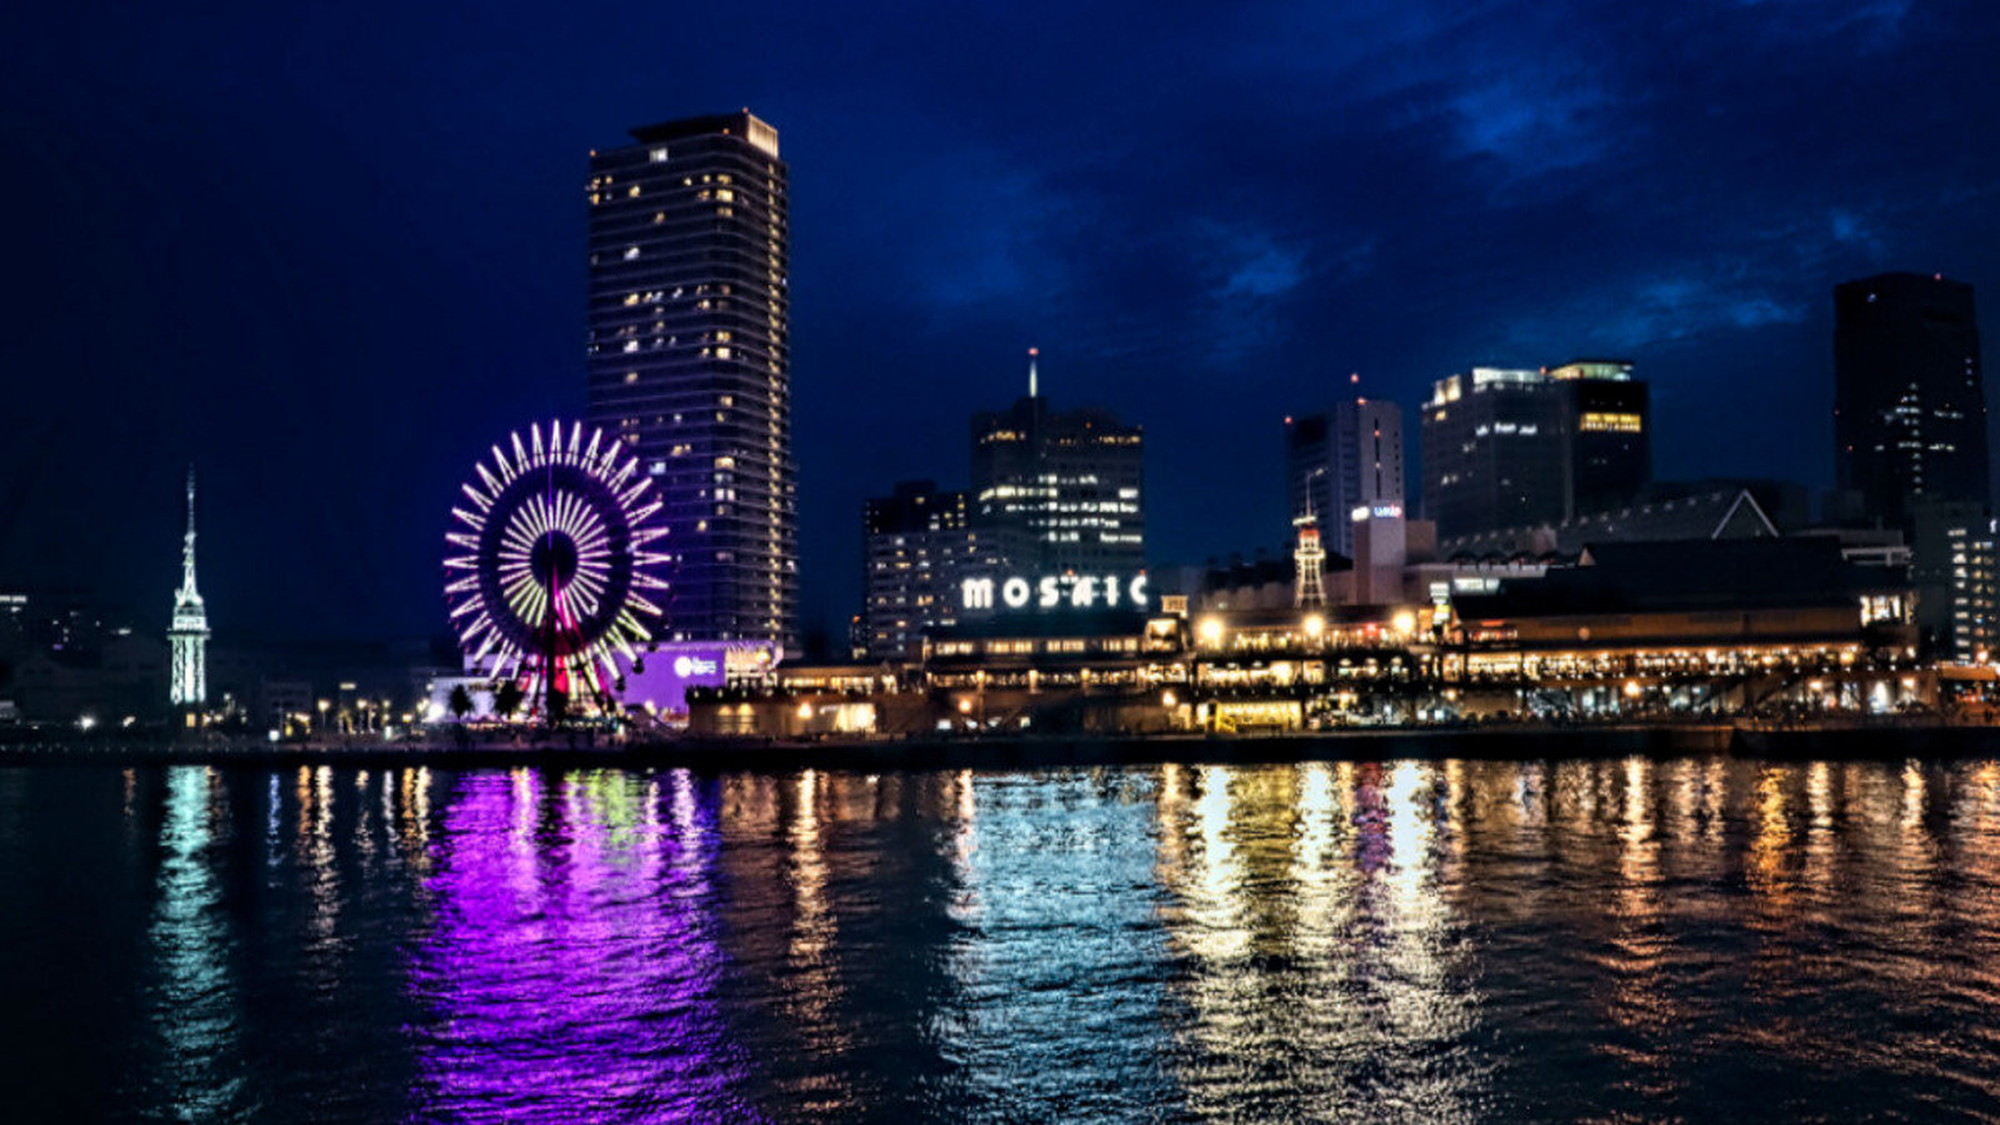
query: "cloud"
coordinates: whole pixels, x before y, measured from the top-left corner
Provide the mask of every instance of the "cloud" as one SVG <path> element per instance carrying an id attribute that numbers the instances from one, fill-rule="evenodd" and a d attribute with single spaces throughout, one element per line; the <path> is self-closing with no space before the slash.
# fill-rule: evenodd
<path id="1" fill-rule="evenodd" d="M 1768 21 L 1766 28 L 1772 34 L 1796 40 L 1852 38 L 1866 50 L 1888 49 L 1897 43 L 1913 0 L 1735 0 L 1739 7 L 1756 11 Z"/>
<path id="2" fill-rule="evenodd" d="M 1740 263 L 1721 263 L 1708 270 L 1633 277 L 1611 285 L 1589 286 L 1521 316 L 1510 325 L 1509 340 L 1518 354 L 1496 358 L 1527 364 L 1552 363 L 1583 354 L 1618 354 L 1642 359 L 1648 352 L 1745 330 L 1804 323 L 1809 311 L 1803 297 L 1755 276 Z"/>

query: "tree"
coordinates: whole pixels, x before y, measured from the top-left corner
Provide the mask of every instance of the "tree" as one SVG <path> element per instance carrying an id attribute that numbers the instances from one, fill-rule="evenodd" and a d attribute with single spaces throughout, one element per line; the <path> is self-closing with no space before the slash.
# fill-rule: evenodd
<path id="1" fill-rule="evenodd" d="M 474 701 L 466 686 L 462 683 L 454 686 L 449 695 L 448 704 L 450 711 L 458 720 L 462 721 L 474 710 Z"/>
<path id="2" fill-rule="evenodd" d="M 495 713 L 503 719 L 513 717 L 523 703 L 525 694 L 519 683 L 513 680 L 508 680 L 499 685 L 495 693 Z"/>

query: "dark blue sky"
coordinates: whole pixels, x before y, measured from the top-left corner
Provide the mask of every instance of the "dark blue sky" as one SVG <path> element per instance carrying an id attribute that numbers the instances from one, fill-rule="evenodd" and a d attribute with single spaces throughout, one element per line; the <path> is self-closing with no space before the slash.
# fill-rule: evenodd
<path id="1" fill-rule="evenodd" d="M 1479 362 L 1537 366 L 1588 353 L 1630 356 L 1653 385 L 1660 475 L 1781 474 L 1822 487 L 1830 476 L 1830 286 L 1887 268 L 1947 273 L 2000 300 L 2000 15 L 1982 3 L 1864 0 L 1046 5 L 618 4 L 13 4 L 0 13 L 0 139 L 9 321 L 0 338 L 0 584 L 72 580 L 164 618 L 176 581 L 181 466 L 195 457 L 205 480 L 201 573 L 221 637 L 413 636 L 441 631 L 440 540 L 455 487 L 488 443 L 531 420 L 581 410 L 585 157 L 635 124 L 747 106 L 779 127 L 793 182 L 795 392 L 808 621 L 840 621 L 857 607 L 860 498 L 913 475 L 964 483 L 966 415 L 1020 394 L 1025 348 L 1041 346 L 1044 391 L 1060 406 L 1100 402 L 1148 427 L 1150 554 L 1160 564 L 1276 544 L 1284 537 L 1280 418 L 1330 404 L 1351 371 L 1369 392 L 1414 405 L 1434 378 Z"/>

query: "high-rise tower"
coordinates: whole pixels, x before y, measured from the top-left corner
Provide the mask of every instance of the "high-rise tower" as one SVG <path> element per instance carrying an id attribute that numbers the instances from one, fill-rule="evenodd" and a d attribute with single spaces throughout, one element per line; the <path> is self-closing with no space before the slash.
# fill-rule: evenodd
<path id="1" fill-rule="evenodd" d="M 1893 273 L 1840 284 L 1835 290 L 1835 422 L 1837 487 L 1856 495 L 1864 515 L 1896 525 L 1907 525 L 1921 501 L 1990 505 L 1987 423 L 1972 286 L 1937 276 Z"/>
<path id="2" fill-rule="evenodd" d="M 1577 360 L 1552 369 L 1506 369 L 1480 367 L 1437 381 L 1421 415 L 1424 515 L 1436 521 L 1440 538 L 1449 539 L 1497 530 L 1550 524 L 1632 503 L 1651 482 L 1650 399 L 1647 384 L 1632 377 L 1633 364 L 1624 360 Z"/>
<path id="3" fill-rule="evenodd" d="M 976 413 L 972 420 L 972 485 L 976 522 L 993 536 L 992 545 L 1004 565 L 1043 574 L 1130 574 L 1145 568 L 1142 428 L 1122 422 L 1108 410 L 1090 407 L 1059 414 L 1039 392 L 1038 373 L 1031 357 L 1028 394 L 1006 411 Z"/>
<path id="4" fill-rule="evenodd" d="M 195 477 L 191 467 L 187 482 L 187 521 L 183 550 L 183 581 L 176 595 L 169 636 L 171 651 L 170 702 L 177 707 L 197 707 L 206 702 L 206 643 L 209 635 L 204 604 L 197 587 L 195 553 Z"/>
<path id="5" fill-rule="evenodd" d="M 796 485 L 789 385 L 788 182 L 775 128 L 746 111 L 634 128 L 634 145 L 592 153 L 589 199 L 588 419 L 630 446 L 662 492 L 673 564 L 666 634 L 675 640 L 772 639 L 796 651 L 798 630 Z"/>

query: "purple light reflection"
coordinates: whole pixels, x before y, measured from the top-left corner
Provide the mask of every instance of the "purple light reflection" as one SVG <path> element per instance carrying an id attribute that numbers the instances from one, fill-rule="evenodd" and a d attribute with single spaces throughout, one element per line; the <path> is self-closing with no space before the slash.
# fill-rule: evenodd
<path id="1" fill-rule="evenodd" d="M 715 940 L 713 869 L 716 845 L 714 810 L 698 799 L 685 772 L 649 778 L 616 773 L 566 774 L 550 780 L 535 770 L 462 777 L 432 846 L 437 923 L 414 957 L 413 984 L 434 1018 L 413 1030 L 419 1059 L 415 1102 L 430 1119 L 755 1121 L 759 1116 L 738 1096 L 748 1067 L 717 1010 L 713 995 L 724 957 Z"/>

